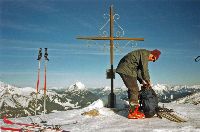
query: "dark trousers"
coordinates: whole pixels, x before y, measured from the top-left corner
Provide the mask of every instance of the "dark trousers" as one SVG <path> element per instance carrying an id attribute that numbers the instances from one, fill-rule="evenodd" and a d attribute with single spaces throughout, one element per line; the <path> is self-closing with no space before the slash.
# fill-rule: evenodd
<path id="1" fill-rule="evenodd" d="M 128 96 L 129 102 L 135 103 L 138 104 L 139 86 L 138 88 L 137 79 L 141 84 L 142 82 L 142 80 L 141 79 L 137 77 L 133 77 L 128 75 L 122 74 L 119 73 L 119 74 L 121 77 L 125 85 L 128 89 Z"/>

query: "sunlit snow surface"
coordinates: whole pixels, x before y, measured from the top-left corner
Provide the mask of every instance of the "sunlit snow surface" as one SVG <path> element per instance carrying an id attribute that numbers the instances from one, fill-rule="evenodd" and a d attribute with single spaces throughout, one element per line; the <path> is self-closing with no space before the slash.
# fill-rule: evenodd
<path id="1" fill-rule="evenodd" d="M 107 103 L 103 100 L 98 100 L 89 106 L 85 108 L 77 110 L 71 110 L 64 112 L 58 112 L 49 114 L 44 116 L 40 115 L 41 118 L 48 121 L 48 124 L 60 124 L 64 130 L 67 130 L 73 132 L 139 132 L 152 132 L 150 131 L 157 132 L 199 132 L 200 130 L 200 105 L 168 103 L 164 105 L 168 108 L 172 108 L 188 121 L 184 123 L 178 123 L 170 121 L 166 119 L 160 119 L 156 117 L 152 118 L 140 119 L 127 119 L 127 111 L 123 111 L 116 113 L 109 109 L 110 108 L 102 107 Z M 94 108 L 99 110 L 100 115 L 95 117 L 80 115 L 86 111 L 91 110 Z M 19 122 L 30 122 L 30 120 L 27 116 L 22 118 L 11 119 Z M 126 102 L 120 101 L 118 99 L 118 107 L 122 107 L 122 106 L 126 105 Z M 36 116 L 31 117 L 36 123 L 42 121 Z M 4 125 L 1 120 L 0 119 L 1 125 Z M 158 105 L 163 105 L 162 103 Z M 74 125 L 73 123 L 77 121 Z"/>

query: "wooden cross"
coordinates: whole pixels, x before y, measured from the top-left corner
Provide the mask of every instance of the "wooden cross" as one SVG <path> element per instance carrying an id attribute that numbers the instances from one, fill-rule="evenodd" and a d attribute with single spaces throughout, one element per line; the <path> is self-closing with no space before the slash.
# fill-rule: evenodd
<path id="1" fill-rule="evenodd" d="M 113 5 L 111 5 L 110 8 L 110 37 L 77 37 L 77 39 L 90 40 L 110 40 L 110 61 L 111 67 L 110 71 L 111 87 L 111 94 L 110 92 L 108 103 L 109 101 L 108 107 L 113 108 L 115 107 L 116 99 L 116 97 L 113 91 L 113 85 L 114 73 L 113 64 L 114 50 L 113 52 L 114 46 L 114 40 L 131 40 L 140 41 L 144 41 L 144 38 L 132 38 L 118 37 L 114 37 L 114 22 L 113 9 Z"/>

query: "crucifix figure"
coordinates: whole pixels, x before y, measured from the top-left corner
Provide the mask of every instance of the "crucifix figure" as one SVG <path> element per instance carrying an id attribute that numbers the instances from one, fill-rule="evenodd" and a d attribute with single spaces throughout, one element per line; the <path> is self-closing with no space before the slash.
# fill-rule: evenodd
<path id="1" fill-rule="evenodd" d="M 109 101 L 108 107 L 113 108 L 115 107 L 116 99 L 116 97 L 113 90 L 114 88 L 113 82 L 115 74 L 114 71 L 113 65 L 114 51 L 113 52 L 114 46 L 114 40 L 129 40 L 140 41 L 144 41 L 144 38 L 132 38 L 118 37 L 114 37 L 114 20 L 113 9 L 113 5 L 111 5 L 110 8 L 110 19 L 109 17 L 110 25 L 110 37 L 77 37 L 77 39 L 90 40 L 109 40 L 110 42 L 110 59 L 111 69 L 109 69 L 109 73 L 106 74 L 109 74 L 109 78 L 108 76 L 107 78 L 111 79 L 111 94 L 110 92 L 108 103 Z"/>

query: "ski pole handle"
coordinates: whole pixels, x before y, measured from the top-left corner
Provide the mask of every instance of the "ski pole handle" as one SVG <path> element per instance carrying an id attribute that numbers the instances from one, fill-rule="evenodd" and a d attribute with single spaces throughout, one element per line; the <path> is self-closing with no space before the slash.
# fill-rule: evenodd
<path id="1" fill-rule="evenodd" d="M 199 56 L 195 58 L 195 60 L 197 63 L 200 59 L 200 56 Z"/>
<path id="2" fill-rule="evenodd" d="M 45 48 L 45 52 L 44 56 L 45 60 L 48 60 L 49 61 L 48 57 L 47 48 Z"/>

